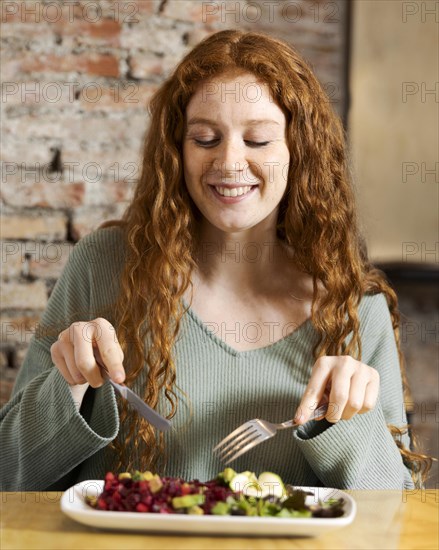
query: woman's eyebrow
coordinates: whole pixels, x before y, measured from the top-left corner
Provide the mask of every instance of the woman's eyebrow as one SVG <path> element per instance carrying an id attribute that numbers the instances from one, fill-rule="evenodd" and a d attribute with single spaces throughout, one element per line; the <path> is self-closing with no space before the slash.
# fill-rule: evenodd
<path id="1" fill-rule="evenodd" d="M 188 126 L 198 124 L 207 124 L 213 126 L 218 126 L 219 124 L 213 120 L 208 119 L 200 117 L 194 117 L 189 120 L 187 124 Z M 271 124 L 280 125 L 277 121 L 269 119 L 254 119 L 250 120 L 244 121 L 244 125 L 253 125 L 251 126 L 262 124 Z"/>

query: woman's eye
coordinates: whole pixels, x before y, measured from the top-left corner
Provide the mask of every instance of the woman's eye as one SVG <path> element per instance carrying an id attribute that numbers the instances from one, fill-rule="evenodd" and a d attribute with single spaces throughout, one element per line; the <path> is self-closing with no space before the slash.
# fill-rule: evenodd
<path id="1" fill-rule="evenodd" d="M 204 140 L 194 139 L 195 143 L 200 146 L 204 147 L 208 147 L 213 145 L 220 141 L 218 140 L 220 139 L 206 140 L 208 141 Z"/>
<path id="2" fill-rule="evenodd" d="M 246 141 L 246 144 L 252 147 L 262 147 L 267 145 L 271 142 L 268 141 L 264 142 L 262 142 Z"/>
<path id="3" fill-rule="evenodd" d="M 220 138 L 206 139 L 200 139 L 194 138 L 194 142 L 201 147 L 213 147 L 219 143 L 221 141 Z M 247 139 L 243 142 L 249 147 L 264 147 L 264 146 L 269 144 L 271 142 L 267 141 L 252 141 Z"/>

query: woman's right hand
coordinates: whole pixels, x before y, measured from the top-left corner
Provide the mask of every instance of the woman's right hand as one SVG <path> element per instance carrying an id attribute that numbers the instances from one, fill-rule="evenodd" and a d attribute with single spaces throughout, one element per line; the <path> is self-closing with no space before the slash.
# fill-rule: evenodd
<path id="1" fill-rule="evenodd" d="M 51 356 L 53 362 L 70 385 L 89 383 L 94 388 L 100 387 L 104 381 L 101 369 L 96 362 L 96 356 L 106 366 L 110 378 L 119 383 L 125 381 L 125 373 L 123 365 L 124 354 L 118 342 L 114 327 L 105 318 L 97 318 L 91 321 L 74 323 L 68 328 L 60 333 L 58 339 L 51 347 Z"/>

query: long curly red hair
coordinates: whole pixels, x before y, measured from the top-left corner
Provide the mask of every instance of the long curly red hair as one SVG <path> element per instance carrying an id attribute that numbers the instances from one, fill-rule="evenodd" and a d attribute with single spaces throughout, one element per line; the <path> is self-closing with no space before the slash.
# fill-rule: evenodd
<path id="1" fill-rule="evenodd" d="M 116 310 L 116 328 L 119 341 L 124 351 L 128 386 L 141 376 L 146 376 L 144 399 L 151 407 L 157 407 L 161 395 L 169 405 L 169 419 L 175 414 L 178 400 L 175 389 L 176 371 L 172 350 L 184 311 L 181 300 L 185 292 L 191 285 L 191 274 L 195 266 L 195 238 L 197 226 L 197 212 L 183 181 L 182 148 L 185 125 L 185 111 L 191 97 L 202 81 L 230 72 L 249 72 L 268 85 L 273 97 L 286 116 L 290 162 L 286 195 L 280 204 L 277 235 L 295 250 L 295 261 L 300 269 L 313 277 L 314 288 L 311 320 L 320 337 L 313 356 L 348 354 L 358 359 L 362 358 L 359 331 L 358 304 L 365 293 L 384 293 L 387 299 L 399 353 L 403 384 L 407 384 L 400 344 L 397 297 L 382 273 L 370 264 L 358 226 L 354 196 L 347 156 L 346 136 L 340 119 L 333 111 L 328 98 L 309 66 L 293 47 L 262 33 L 225 30 L 206 38 L 187 54 L 152 98 L 149 106 L 150 126 L 144 140 L 142 170 L 132 200 L 119 224 L 125 233 L 127 253 Z M 119 406 L 122 430 L 112 445 L 117 461 L 115 469 L 150 469 L 160 471 L 163 466 L 164 450 L 163 438 L 121 402 Z M 405 462 L 410 467 L 416 482 L 424 479 L 432 463 L 429 457 L 403 448 L 400 442 L 401 431 L 389 425 Z M 136 452 L 128 456 L 128 447 L 134 443 Z M 347 346 L 344 341 L 351 332 L 353 336 Z M 323 295 L 319 290 L 322 284 L 325 291 Z"/>

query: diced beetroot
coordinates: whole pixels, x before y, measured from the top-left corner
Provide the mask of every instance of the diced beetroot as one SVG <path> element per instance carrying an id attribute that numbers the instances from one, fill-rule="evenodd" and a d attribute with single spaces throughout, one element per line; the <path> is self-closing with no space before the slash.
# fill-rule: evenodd
<path id="1" fill-rule="evenodd" d="M 106 510 L 107 508 L 107 504 L 103 498 L 99 498 L 97 502 L 97 507 L 102 510 Z"/>
<path id="2" fill-rule="evenodd" d="M 135 481 L 131 478 L 127 477 L 120 478 L 109 471 L 105 477 L 104 489 L 94 506 L 101 510 L 130 511 L 159 513 L 163 514 L 186 513 L 184 509 L 177 511 L 172 506 L 172 498 L 177 497 L 203 493 L 205 497 L 204 503 L 201 507 L 206 514 L 211 513 L 211 509 L 217 502 L 226 500 L 229 495 L 233 494 L 232 490 L 214 480 L 203 483 L 198 480 L 187 482 L 180 478 L 165 477 L 159 478 L 154 478 L 156 482 L 154 488 L 150 482 L 145 480 Z"/>
<path id="3" fill-rule="evenodd" d="M 145 481 L 140 481 L 138 486 L 140 491 L 143 492 L 148 490 L 148 486 L 149 486 L 148 482 L 144 480 Z"/>
<path id="4" fill-rule="evenodd" d="M 142 513 L 149 512 L 149 509 L 147 505 L 142 502 L 139 502 L 136 506 L 136 511 Z"/>
<path id="5" fill-rule="evenodd" d="M 191 494 L 192 490 L 190 485 L 187 483 L 183 483 L 181 486 L 181 496 L 185 496 L 186 495 Z"/>

